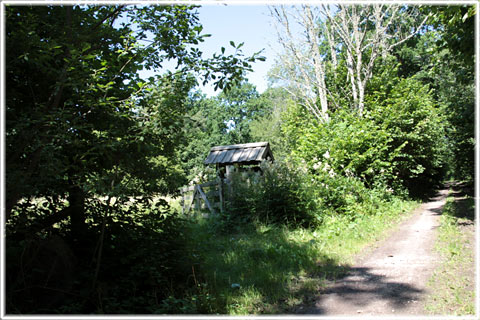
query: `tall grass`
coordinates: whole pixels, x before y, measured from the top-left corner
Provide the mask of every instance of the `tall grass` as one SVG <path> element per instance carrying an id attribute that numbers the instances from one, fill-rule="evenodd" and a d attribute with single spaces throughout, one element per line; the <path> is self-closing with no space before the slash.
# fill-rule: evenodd
<path id="1" fill-rule="evenodd" d="M 443 210 L 441 220 L 441 225 L 439 229 L 439 234 L 436 245 L 436 250 L 439 254 L 441 258 L 441 265 L 435 270 L 433 275 L 429 282 L 429 286 L 433 293 L 429 296 L 425 305 L 426 311 L 432 314 L 455 315 L 471 315 L 475 314 L 475 290 L 474 285 L 475 281 L 474 254 L 474 199 L 468 196 L 456 199 L 452 196 L 449 196 Z"/>
<path id="2" fill-rule="evenodd" d="M 256 223 L 240 226 L 233 230 L 225 231 L 218 227 L 219 222 L 217 218 L 198 218 L 193 220 L 187 231 L 190 235 L 189 250 L 198 263 L 192 267 L 192 275 L 197 280 L 196 310 L 200 313 L 215 313 L 235 315 L 285 313 L 291 312 L 300 306 L 308 304 L 310 298 L 330 280 L 334 279 L 345 272 L 345 268 L 353 262 L 353 257 L 369 244 L 383 236 L 385 230 L 390 228 L 416 206 L 416 202 L 395 199 L 390 202 L 380 204 L 375 214 L 365 215 L 360 212 L 355 215 L 332 215 L 324 217 L 322 225 L 314 229 L 294 228 Z"/>

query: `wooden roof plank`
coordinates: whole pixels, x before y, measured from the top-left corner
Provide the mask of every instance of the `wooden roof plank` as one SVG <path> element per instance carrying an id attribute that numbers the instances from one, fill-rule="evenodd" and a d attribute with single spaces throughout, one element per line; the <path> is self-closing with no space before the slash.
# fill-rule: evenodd
<path id="1" fill-rule="evenodd" d="M 211 151 L 227 150 L 232 149 L 240 149 L 265 146 L 269 143 L 267 142 L 259 142 L 257 143 L 237 144 L 236 145 L 216 146 L 211 148 Z"/>
<path id="2" fill-rule="evenodd" d="M 216 146 L 211 148 L 210 152 L 204 162 L 206 164 L 224 164 L 224 165 L 236 163 L 248 163 L 250 164 L 257 163 L 269 157 L 273 160 L 273 156 L 269 147 L 269 142 L 260 142 L 258 143 L 253 143 L 233 145 L 223 146 Z"/>
<path id="3" fill-rule="evenodd" d="M 215 158 L 218 153 L 218 151 L 211 151 L 206 160 L 205 159 L 205 164 L 208 164 L 215 163 Z"/>
<path id="4" fill-rule="evenodd" d="M 213 159 L 213 163 L 218 163 L 218 161 L 222 153 L 221 151 L 216 151 L 215 154 L 215 158 Z"/>
<path id="5" fill-rule="evenodd" d="M 234 163 L 240 162 L 239 161 L 239 159 L 242 153 L 243 149 L 235 149 L 232 158 L 231 162 Z"/>
<path id="6" fill-rule="evenodd" d="M 247 157 L 249 150 L 250 152 L 250 148 L 243 148 L 245 149 L 241 149 L 241 153 L 238 159 L 238 162 L 244 162 L 246 159 L 246 155 Z"/>
<path id="7" fill-rule="evenodd" d="M 249 156 L 253 148 L 246 148 L 242 154 L 242 157 L 240 159 L 241 162 L 247 162 L 249 160 Z"/>
<path id="8" fill-rule="evenodd" d="M 217 156 L 215 162 L 217 163 L 221 163 L 225 162 L 223 160 L 227 154 L 228 152 L 228 150 L 221 150 Z"/>
<path id="9" fill-rule="evenodd" d="M 256 160 L 258 161 L 262 161 L 260 160 L 266 159 L 266 157 L 268 153 L 268 152 L 267 148 L 262 148 L 260 152 L 258 154 Z"/>
<path id="10" fill-rule="evenodd" d="M 253 148 L 252 152 L 249 157 L 249 161 L 256 161 L 258 154 L 261 150 L 263 148 L 259 147 L 255 147 L 257 148 Z"/>
<path id="11" fill-rule="evenodd" d="M 232 158 L 235 152 L 235 149 L 232 149 L 227 151 L 227 155 L 224 160 L 224 163 L 230 163 L 232 160 Z"/>
<path id="12" fill-rule="evenodd" d="M 255 154 L 255 148 L 249 148 L 247 153 L 245 157 L 246 158 L 242 160 L 247 162 L 252 160 L 252 156 L 254 152 Z"/>

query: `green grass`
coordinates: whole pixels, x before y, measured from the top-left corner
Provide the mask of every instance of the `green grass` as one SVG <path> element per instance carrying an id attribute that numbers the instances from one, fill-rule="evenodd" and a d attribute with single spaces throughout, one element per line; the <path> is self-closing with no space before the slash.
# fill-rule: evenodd
<path id="1" fill-rule="evenodd" d="M 474 217 L 474 201 L 472 197 L 467 196 L 459 197 L 456 202 L 454 196 L 449 196 L 443 210 L 441 220 L 441 225 L 439 229 L 439 234 L 436 245 L 436 249 L 441 258 L 441 264 L 435 271 L 429 282 L 429 287 L 433 293 L 428 297 L 425 307 L 426 311 L 431 314 L 454 315 L 471 315 L 475 314 L 475 279 L 474 254 L 475 250 L 474 235 L 475 232 L 473 223 Z"/>
<path id="2" fill-rule="evenodd" d="M 215 219 L 197 219 L 191 225 L 188 231 L 191 236 L 191 253 L 199 263 L 195 268 L 195 276 L 198 282 L 197 309 L 198 313 L 215 313 L 236 315 L 253 314 L 275 314 L 292 312 L 301 305 L 308 305 L 309 301 L 326 283 L 344 273 L 349 264 L 353 263 L 353 257 L 369 244 L 383 237 L 386 230 L 393 226 L 415 207 L 417 203 L 397 200 L 387 204 L 382 204 L 375 215 L 363 215 L 359 212 L 355 221 L 346 216 L 330 216 L 325 219 L 323 225 L 315 230 L 297 229 L 293 230 L 285 227 L 258 224 L 247 227 L 240 227 L 231 232 L 219 232 L 215 227 Z"/>

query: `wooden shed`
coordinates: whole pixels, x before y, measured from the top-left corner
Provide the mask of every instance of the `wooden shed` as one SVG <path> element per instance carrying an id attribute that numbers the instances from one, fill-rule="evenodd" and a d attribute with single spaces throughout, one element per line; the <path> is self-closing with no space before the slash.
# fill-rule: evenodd
<path id="1" fill-rule="evenodd" d="M 269 160 L 273 162 L 274 158 L 268 142 L 259 142 L 257 143 L 253 143 L 219 146 L 212 147 L 204 163 L 205 165 L 214 164 L 218 165 L 220 167 L 236 164 L 249 165 L 258 165 L 264 160 Z"/>
<path id="2" fill-rule="evenodd" d="M 205 165 L 216 165 L 218 175 L 216 180 L 188 187 L 181 190 L 182 194 L 182 206 L 183 212 L 188 213 L 194 204 L 196 208 L 200 208 L 200 199 L 202 199 L 212 214 L 216 213 L 215 207 L 219 207 L 220 211 L 223 212 L 224 206 L 224 193 L 227 194 L 232 191 L 232 186 L 229 181 L 229 174 L 237 170 L 245 171 L 261 172 L 259 165 L 263 160 L 273 161 L 274 158 L 268 142 L 253 143 L 230 145 L 212 147 L 207 157 L 204 162 Z M 186 194 L 190 191 L 194 191 L 190 201 L 186 201 Z M 211 192 L 206 192 L 203 188 L 210 188 Z M 224 191 L 225 182 L 227 190 Z"/>

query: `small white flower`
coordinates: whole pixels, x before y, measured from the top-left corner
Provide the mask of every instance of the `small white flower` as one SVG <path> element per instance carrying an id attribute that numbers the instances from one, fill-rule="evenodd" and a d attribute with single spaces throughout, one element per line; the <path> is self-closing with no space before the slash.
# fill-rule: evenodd
<path id="1" fill-rule="evenodd" d="M 322 156 L 325 157 L 327 159 L 331 158 L 330 157 L 329 151 L 328 151 Z"/>

